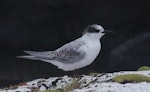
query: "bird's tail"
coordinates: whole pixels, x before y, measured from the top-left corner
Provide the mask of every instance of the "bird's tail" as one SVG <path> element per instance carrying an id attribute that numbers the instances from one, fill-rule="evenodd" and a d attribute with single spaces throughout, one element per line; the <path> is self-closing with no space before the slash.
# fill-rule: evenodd
<path id="1" fill-rule="evenodd" d="M 17 56 L 17 58 L 21 58 L 34 60 L 38 60 L 40 59 L 34 56 L 29 55 L 25 55 L 23 56 Z"/>
<path id="2" fill-rule="evenodd" d="M 23 51 L 28 54 L 30 55 L 18 56 L 16 57 L 18 58 L 22 58 L 35 60 L 48 59 L 52 59 L 50 58 L 48 53 L 50 52 L 48 51 L 41 52 L 29 51 L 25 51 L 27 50 Z"/>

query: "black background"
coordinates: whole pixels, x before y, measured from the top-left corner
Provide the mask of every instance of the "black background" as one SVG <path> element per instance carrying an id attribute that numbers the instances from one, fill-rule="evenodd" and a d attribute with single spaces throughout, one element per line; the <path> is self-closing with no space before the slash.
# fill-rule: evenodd
<path id="1" fill-rule="evenodd" d="M 91 65 L 84 68 L 80 69 L 80 74 L 86 74 L 92 72 L 111 72 L 123 70 L 137 70 L 141 66 L 145 65 L 150 67 L 150 9 L 150 5 L 149 0 L 86 0 L 0 0 L 0 83 L 0 87 L 22 81 L 27 81 L 32 80 L 36 78 L 47 78 L 53 76 L 59 76 L 67 74 L 70 74 L 70 72 L 65 72 L 61 70 L 57 69 L 57 67 L 45 62 L 27 60 L 23 59 L 17 59 L 16 56 L 23 55 L 23 50 L 33 50 L 37 51 L 50 50 L 54 50 L 63 45 L 81 36 L 83 30 L 87 25 L 92 24 L 100 24 L 106 29 L 116 32 L 115 34 L 109 34 L 104 36 L 101 40 L 102 44 L 102 48 L 101 52 L 95 61 Z"/>

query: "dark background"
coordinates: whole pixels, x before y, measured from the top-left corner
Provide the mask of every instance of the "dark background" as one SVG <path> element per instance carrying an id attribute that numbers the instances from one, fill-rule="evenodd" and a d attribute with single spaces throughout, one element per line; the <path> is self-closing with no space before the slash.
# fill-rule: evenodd
<path id="1" fill-rule="evenodd" d="M 54 50 L 62 45 L 71 41 L 81 36 L 83 30 L 87 25 L 92 24 L 98 24 L 103 25 L 104 29 L 113 30 L 116 34 L 110 34 L 106 35 L 101 39 L 102 45 L 102 49 L 100 54 L 95 61 L 91 65 L 84 68 L 80 69 L 80 74 L 86 74 L 92 72 L 111 72 L 125 70 L 137 70 L 141 66 L 145 65 L 150 67 L 150 5 L 149 0 L 99 0 L 0 0 L 0 87 L 19 82 L 32 80 L 36 78 L 47 78 L 53 76 L 61 76 L 66 74 L 70 74 L 70 72 L 65 72 L 61 70 L 57 69 L 57 67 L 45 62 L 27 60 L 23 59 L 17 59 L 16 56 L 23 55 L 23 50 L 33 50 L 37 51 L 50 50 Z"/>

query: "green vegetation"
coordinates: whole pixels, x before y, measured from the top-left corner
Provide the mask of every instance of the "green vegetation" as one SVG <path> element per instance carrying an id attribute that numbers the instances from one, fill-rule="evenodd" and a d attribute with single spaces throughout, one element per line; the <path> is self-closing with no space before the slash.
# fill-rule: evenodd
<path id="1" fill-rule="evenodd" d="M 138 71 L 150 70 L 150 67 L 148 66 L 143 66 L 139 68 Z"/>
<path id="2" fill-rule="evenodd" d="M 120 83 L 126 83 L 130 82 L 134 83 L 139 82 L 145 82 L 143 81 L 148 82 L 150 82 L 150 77 L 139 74 L 125 74 L 127 75 L 123 75 L 117 76 L 111 79 L 112 81 Z"/>
<path id="3" fill-rule="evenodd" d="M 89 73 L 90 76 L 96 76 L 100 73 Z"/>

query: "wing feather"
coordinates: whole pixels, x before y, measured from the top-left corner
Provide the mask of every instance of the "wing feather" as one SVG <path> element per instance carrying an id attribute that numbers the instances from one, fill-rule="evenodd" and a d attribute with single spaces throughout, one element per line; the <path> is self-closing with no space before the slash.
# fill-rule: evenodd
<path id="1" fill-rule="evenodd" d="M 84 59 L 85 53 L 86 52 L 84 52 L 80 50 L 79 50 L 84 44 L 83 42 L 79 42 L 79 40 L 74 40 L 76 41 L 73 41 L 65 45 L 54 51 L 45 51 L 41 52 L 29 51 L 25 50 L 24 52 L 30 55 L 28 56 L 29 55 L 25 56 L 20 56 L 18 57 L 23 58 L 35 60 L 44 60 L 42 59 L 47 60 L 55 60 L 65 63 L 71 63 L 76 62 L 82 59 L 83 57 Z"/>

